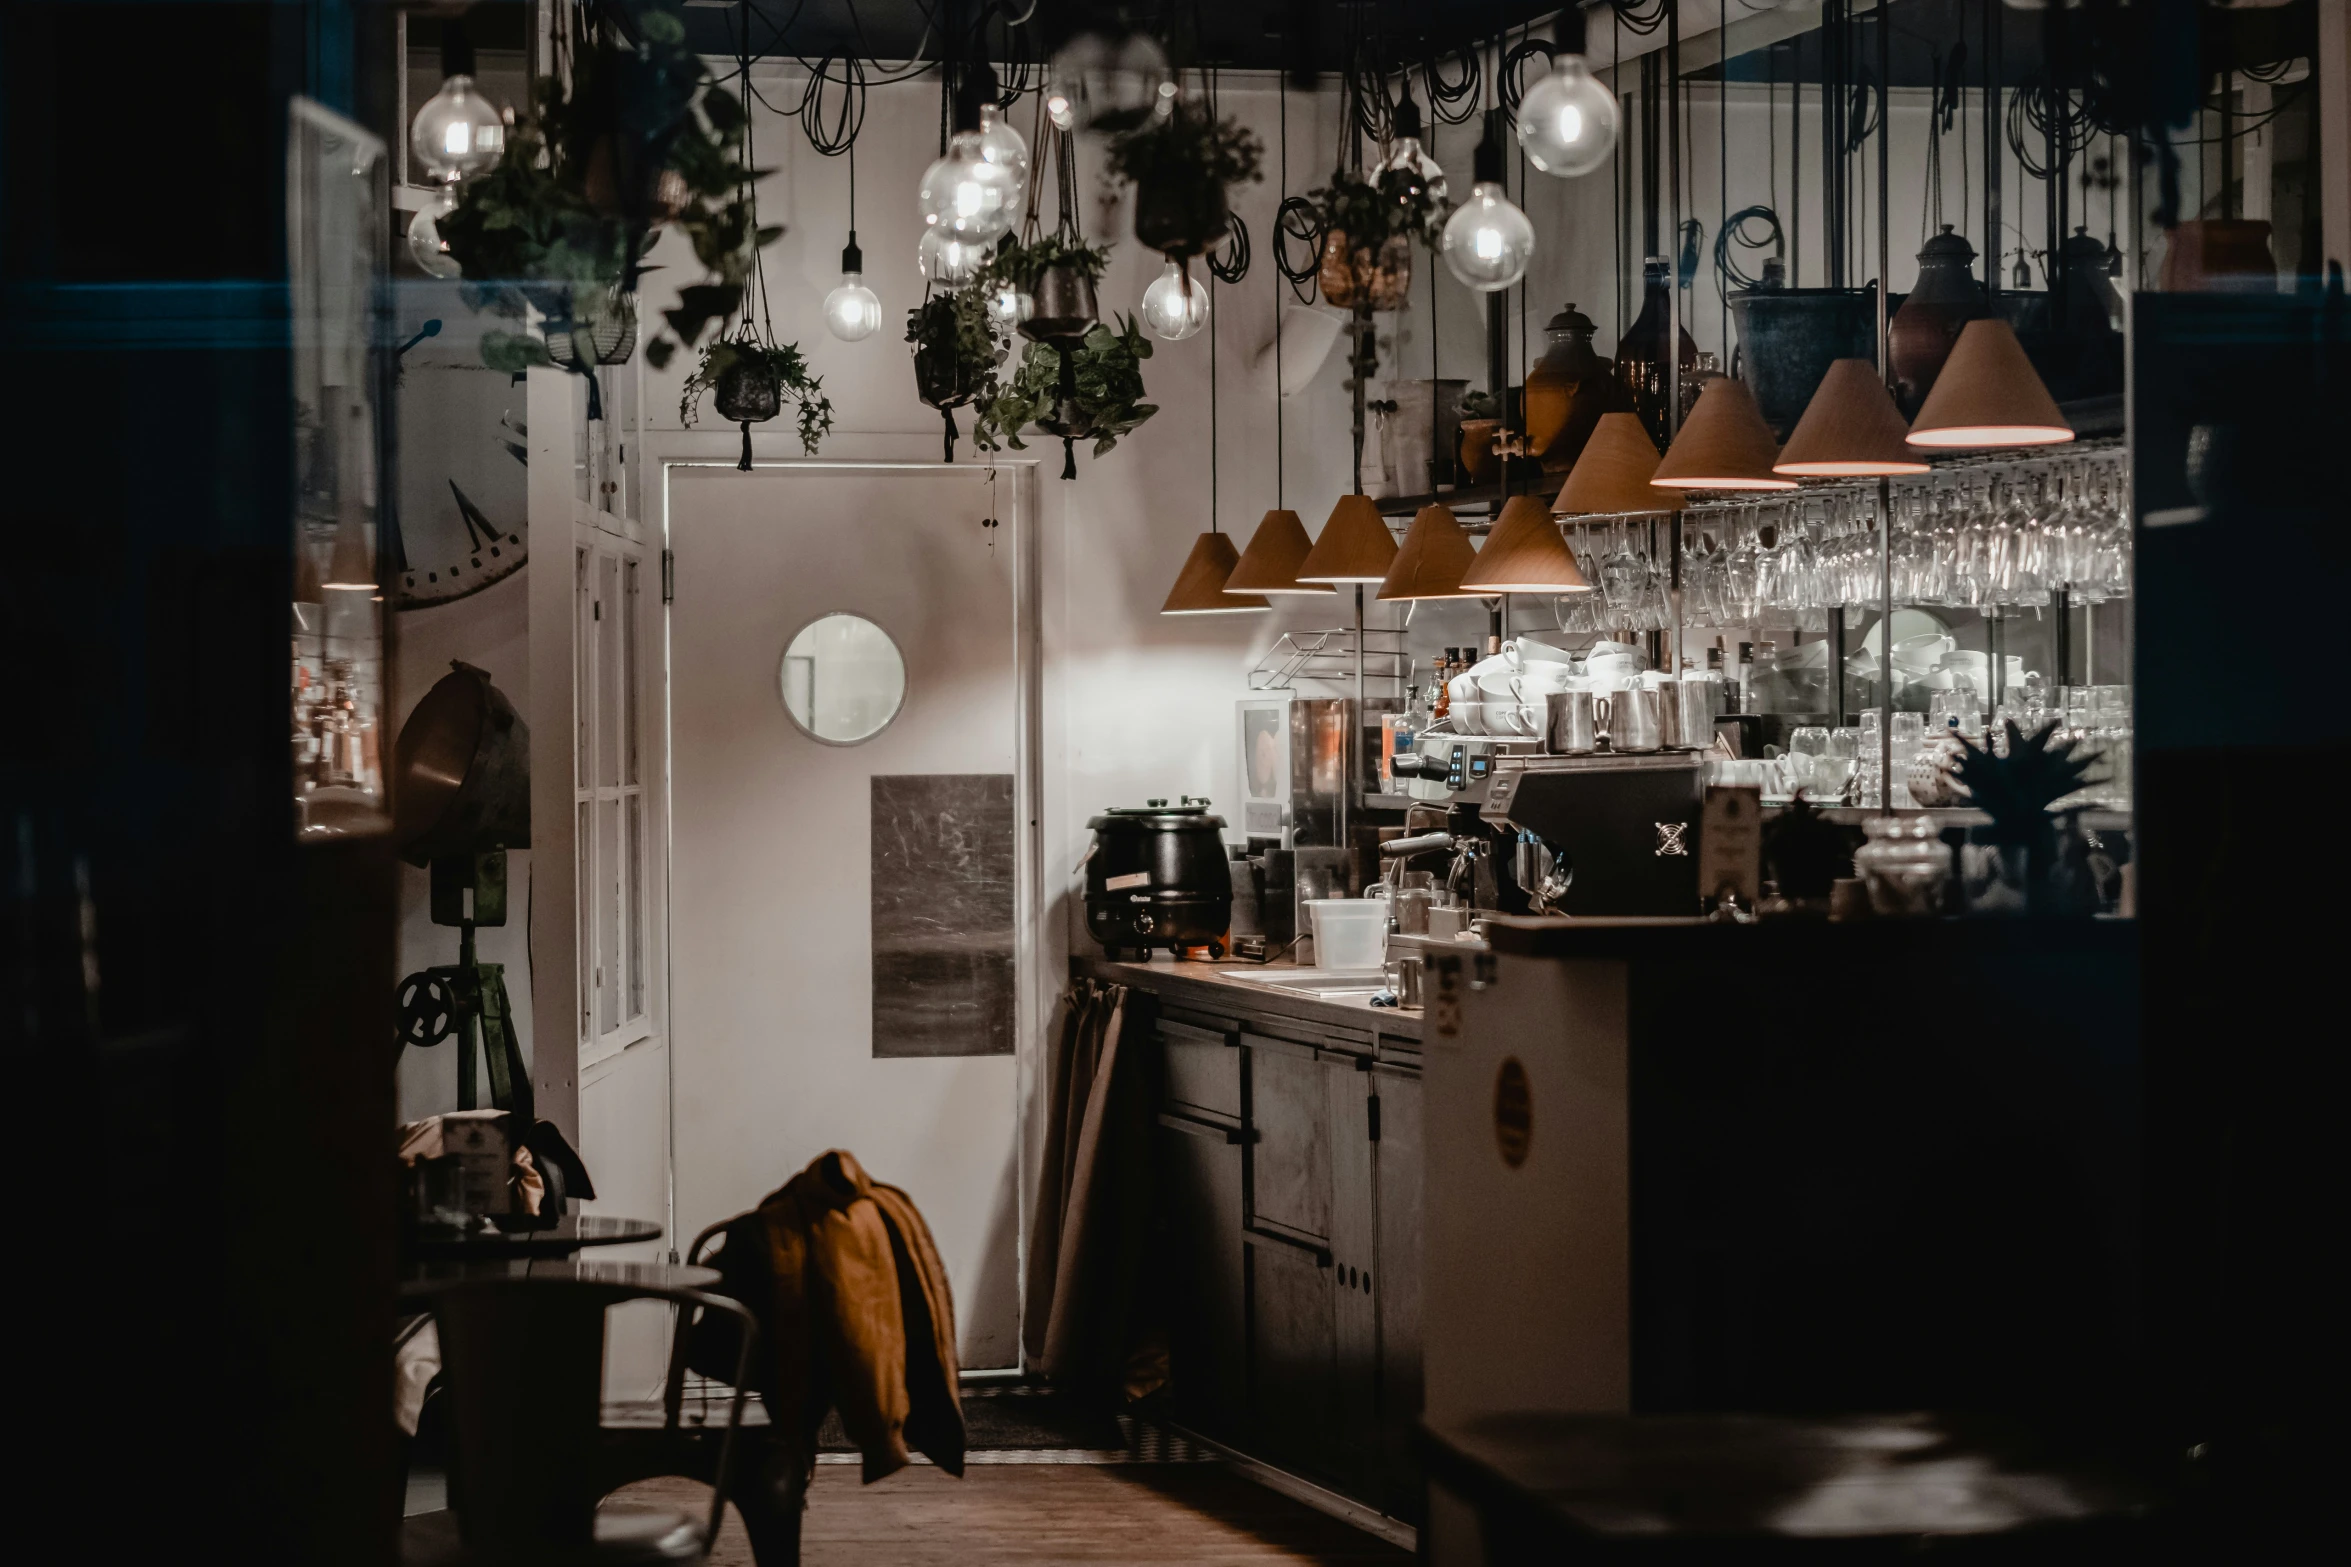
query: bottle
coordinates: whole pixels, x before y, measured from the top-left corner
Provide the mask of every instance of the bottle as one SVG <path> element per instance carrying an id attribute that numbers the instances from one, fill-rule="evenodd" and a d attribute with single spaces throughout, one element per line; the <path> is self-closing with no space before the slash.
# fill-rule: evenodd
<path id="1" fill-rule="evenodd" d="M 1738 693 L 1738 711 L 1748 713 L 1755 712 L 1753 681 L 1755 646 L 1753 642 L 1743 640 L 1738 645 L 1737 683 Z"/>
<path id="2" fill-rule="evenodd" d="M 1449 717 L 1450 697 L 1449 685 L 1451 665 L 1449 656 L 1438 656 L 1433 659 L 1433 678 L 1429 689 L 1428 710 L 1431 723 L 1443 721 Z"/>
<path id="3" fill-rule="evenodd" d="M 1706 650 L 1707 662 L 1707 677 L 1716 685 L 1716 710 L 1719 715 L 1740 712 L 1739 695 L 1735 683 L 1726 676 L 1724 638 L 1718 634 L 1712 647 Z"/>
<path id="4" fill-rule="evenodd" d="M 1753 646 L 1748 679 L 1752 711 L 1764 712 L 1768 682 L 1774 670 L 1776 662 L 1776 643 L 1770 640 L 1759 640 Z"/>

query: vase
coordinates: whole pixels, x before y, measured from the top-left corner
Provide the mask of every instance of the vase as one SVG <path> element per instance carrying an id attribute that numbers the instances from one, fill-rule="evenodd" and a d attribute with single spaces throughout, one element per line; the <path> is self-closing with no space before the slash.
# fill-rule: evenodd
<path id="1" fill-rule="evenodd" d="M 1591 341 L 1597 325 L 1570 303 L 1545 325 L 1545 352 L 1527 372 L 1523 391 L 1528 453 L 1540 457 L 1544 473 L 1563 476 L 1572 468 L 1603 412 L 1618 411 L 1620 400 L 1610 361 L 1595 352 Z"/>
<path id="2" fill-rule="evenodd" d="M 1668 366 L 1676 356 L 1682 372 L 1694 371 L 1698 359 L 1694 341 L 1685 327 L 1678 335 L 1678 349 L 1673 336 L 1669 277 L 1670 264 L 1664 257 L 1650 257 L 1644 262 L 1644 303 L 1634 323 L 1619 340 L 1615 361 L 1616 377 L 1631 406 L 1660 452 L 1672 442 L 1667 399 Z"/>
<path id="3" fill-rule="evenodd" d="M 1947 224 L 1918 251 L 1918 280 L 1889 323 L 1889 357 L 1895 376 L 1899 406 L 1913 415 L 1931 389 L 1963 326 L 1984 313 L 1982 288 L 1972 269 L 1977 254 L 1968 240 Z"/>
<path id="4" fill-rule="evenodd" d="M 1935 822 L 1926 816 L 1887 815 L 1872 817 L 1863 824 L 1866 841 L 1854 856 L 1856 872 L 1866 885 L 1872 912 L 1882 918 L 1932 918 L 1941 912 L 1952 859 Z"/>
<path id="5" fill-rule="evenodd" d="M 1138 184 L 1133 228 L 1137 241 L 1176 261 L 1206 253 L 1228 232 L 1228 207 L 1225 187 L 1221 182 L 1206 176 L 1177 180 L 1150 180 Z"/>
<path id="6" fill-rule="evenodd" d="M 1094 281 L 1075 265 L 1059 264 L 1045 268 L 1039 275 L 1033 291 L 1034 309 L 1029 319 L 1022 322 L 1017 330 L 1034 342 L 1066 342 L 1081 339 L 1100 321 Z"/>
<path id="7" fill-rule="evenodd" d="M 1394 234 L 1377 247 L 1353 245 L 1345 230 L 1333 229 L 1326 234 L 1318 278 L 1323 299 L 1336 307 L 1351 308 L 1361 302 L 1376 310 L 1396 310 L 1406 304 L 1413 275 L 1409 236 Z"/>
<path id="8" fill-rule="evenodd" d="M 1482 483 L 1495 469 L 1495 442 L 1502 423 L 1497 419 L 1464 419 L 1460 426 L 1458 453 L 1462 473 L 1470 484 Z"/>

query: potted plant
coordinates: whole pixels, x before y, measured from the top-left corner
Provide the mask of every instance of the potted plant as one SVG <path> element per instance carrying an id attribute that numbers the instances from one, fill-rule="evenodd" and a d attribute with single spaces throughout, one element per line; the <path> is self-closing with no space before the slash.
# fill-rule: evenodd
<path id="1" fill-rule="evenodd" d="M 973 440 L 984 450 L 1025 449 L 1020 433 L 1030 426 L 1063 440 L 1065 451 L 1064 479 L 1075 479 L 1074 442 L 1091 438 L 1096 456 L 1107 455 L 1123 437 L 1155 414 L 1157 406 L 1146 402 L 1140 363 L 1152 355 L 1152 347 L 1132 318 L 1121 315 L 1115 327 L 1097 322 L 1077 344 L 1032 343 L 1010 380 L 981 398 L 976 411 Z"/>
<path id="2" fill-rule="evenodd" d="M 1110 172 L 1136 186 L 1134 233 L 1139 242 L 1177 261 L 1205 253 L 1225 235 L 1228 225 L 1228 186 L 1261 178 L 1263 144 L 1256 135 L 1231 118 L 1219 120 L 1204 110 L 1180 102 L 1172 113 L 1117 136 L 1110 145 Z"/>
<path id="3" fill-rule="evenodd" d="M 1461 399 L 1458 459 L 1467 478 L 1473 484 L 1483 482 L 1491 470 L 1495 453 L 1495 440 L 1502 423 L 1496 398 L 1489 391 L 1471 390 Z"/>
<path id="4" fill-rule="evenodd" d="M 987 289 L 977 280 L 968 288 L 932 294 L 909 313 L 906 340 L 912 347 L 918 395 L 925 404 L 940 410 L 944 421 L 946 460 L 951 462 L 957 432 L 951 409 L 993 393 L 997 367 L 1005 353 L 990 329 L 985 304 Z"/>
<path id="5" fill-rule="evenodd" d="M 1099 322 L 1095 291 L 1107 265 L 1108 247 L 1091 246 L 1073 235 L 1057 233 L 1023 243 L 1005 243 L 975 286 L 985 294 L 1006 283 L 1032 299 L 1032 313 L 1018 325 L 1022 334 L 1034 341 L 1048 342 L 1083 339 Z"/>
<path id="6" fill-rule="evenodd" d="M 805 454 L 813 456 L 832 425 L 833 409 L 821 392 L 821 379 L 809 373 L 806 358 L 795 344 L 763 342 L 747 320 L 735 334 L 712 342 L 683 386 L 680 405 L 681 423 L 694 425 L 702 397 L 708 392 L 720 416 L 743 427 L 743 447 L 739 466 L 747 472 L 751 466 L 750 424 L 776 417 L 787 397 L 796 405 L 798 433 Z"/>
<path id="7" fill-rule="evenodd" d="M 1972 829 L 1962 853 L 1961 884 L 1968 912 L 1981 915 L 2085 916 L 2095 912 L 2097 899 L 2076 812 L 2052 814 L 2051 807 L 2082 787 L 2095 760 L 2076 740 L 2058 740 L 2054 719 L 2027 735 L 2011 720 L 2005 722 L 2006 754 L 1961 736 L 1959 753 L 1950 763 L 1951 776 L 1967 790 L 1970 803 L 1992 818 L 1988 826 Z"/>
<path id="8" fill-rule="evenodd" d="M 630 13 L 634 36 L 625 44 L 606 27 L 576 50 L 570 77 L 539 79 L 532 109 L 510 132 L 498 164 L 463 185 L 454 208 L 439 220 L 439 233 L 466 277 L 469 302 L 521 320 L 534 307 L 552 333 L 571 334 L 579 317 L 577 300 L 634 294 L 644 256 L 660 226 L 672 223 L 685 233 L 710 276 L 681 290 L 679 305 L 664 317 L 676 338 L 656 337 L 645 350 L 656 367 L 739 306 L 756 252 L 783 232 L 758 226 L 749 190 L 755 174 L 744 159 L 746 117 L 739 99 L 715 87 L 701 58 L 688 46 L 678 0 L 651 0 Z M 551 363 L 543 342 L 528 333 L 492 331 L 483 336 L 484 363 L 509 372 Z"/>
<path id="9" fill-rule="evenodd" d="M 1310 192 L 1324 231 L 1318 282 L 1324 299 L 1335 306 L 1393 310 L 1404 306 L 1412 278 L 1410 246 L 1415 239 L 1432 248 L 1437 244 L 1446 210 L 1424 180 L 1408 169 L 1381 169 L 1369 179 L 1342 171 L 1334 175 L 1331 184 Z"/>

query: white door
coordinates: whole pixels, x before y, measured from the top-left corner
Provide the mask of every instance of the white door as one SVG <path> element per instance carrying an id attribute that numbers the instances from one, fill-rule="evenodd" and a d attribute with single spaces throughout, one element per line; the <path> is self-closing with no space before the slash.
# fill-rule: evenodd
<path id="1" fill-rule="evenodd" d="M 1017 473 L 918 465 L 807 463 L 756 469 L 672 464 L 666 490 L 675 587 L 670 616 L 672 835 L 670 937 L 677 1230 L 682 1239 L 755 1203 L 828 1148 L 849 1149 L 875 1177 L 906 1189 L 927 1220 L 952 1279 L 964 1365 L 1011 1366 L 1018 1358 L 1017 1063 L 1033 976 L 1024 972 L 1034 868 L 1024 753 L 1032 733 Z"/>

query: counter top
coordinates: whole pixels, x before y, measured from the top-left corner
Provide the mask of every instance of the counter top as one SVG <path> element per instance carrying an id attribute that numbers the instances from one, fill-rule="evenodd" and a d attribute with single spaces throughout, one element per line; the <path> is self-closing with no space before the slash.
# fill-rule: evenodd
<path id="1" fill-rule="evenodd" d="M 1082 953 L 1071 958 L 1071 973 L 1145 989 L 1172 1003 L 1215 1014 L 1289 1019 L 1325 1028 L 1337 1028 L 1410 1042 L 1416 1046 L 1422 1035 L 1421 1011 L 1375 1007 L 1362 1000 L 1304 995 L 1250 982 L 1245 974 L 1313 974 L 1317 970 L 1289 963 L 1177 961 L 1160 955 L 1147 962 L 1110 961 L 1094 953 Z"/>
<path id="2" fill-rule="evenodd" d="M 1488 940 L 1494 951 L 1514 956 L 1614 959 L 1784 960 L 1818 972 L 1821 965 L 1911 957 L 2082 954 L 2134 951 L 2138 940 L 2136 920 L 2126 918 L 1867 920 L 1843 922 L 1785 917 L 1742 924 L 1694 918 L 1538 918 L 1497 915 L 1487 921 Z"/>

